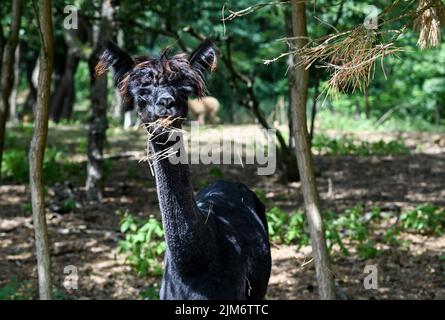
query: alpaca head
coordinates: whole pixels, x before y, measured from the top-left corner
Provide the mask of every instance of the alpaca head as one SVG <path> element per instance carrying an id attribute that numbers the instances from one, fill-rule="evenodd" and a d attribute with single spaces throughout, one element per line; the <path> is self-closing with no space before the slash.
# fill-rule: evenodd
<path id="1" fill-rule="evenodd" d="M 207 71 L 213 70 L 216 60 L 215 50 L 211 41 L 206 40 L 187 57 L 185 54 L 170 56 L 167 49 L 158 57 L 140 57 L 132 58 L 113 43 L 109 43 L 96 68 L 96 74 L 101 76 L 108 68 L 112 70 L 115 84 L 119 89 L 124 103 L 127 109 L 136 108 L 138 114 L 142 121 L 148 128 L 158 130 L 160 125 L 163 129 L 167 127 L 180 127 L 183 119 L 187 117 L 188 107 L 188 97 L 192 94 L 202 96 L 205 91 L 205 83 L 204 76 Z"/>

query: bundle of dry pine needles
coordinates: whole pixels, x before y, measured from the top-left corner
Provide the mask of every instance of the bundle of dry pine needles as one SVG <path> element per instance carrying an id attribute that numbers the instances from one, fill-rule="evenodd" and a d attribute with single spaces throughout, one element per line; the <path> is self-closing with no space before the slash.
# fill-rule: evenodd
<path id="1" fill-rule="evenodd" d="M 170 141 L 172 141 L 172 137 L 178 134 L 182 134 L 184 131 L 181 129 L 173 126 L 174 121 L 181 121 L 186 119 L 181 117 L 171 118 L 170 116 L 165 118 L 160 118 L 153 122 L 140 124 L 145 128 L 147 136 L 147 142 L 146 153 L 145 157 L 141 158 L 139 162 L 145 161 L 149 164 L 151 172 L 154 176 L 153 164 L 159 161 L 163 160 L 172 156 L 176 154 L 177 150 L 172 146 L 164 148 L 157 152 L 154 151 L 151 145 L 151 142 L 158 144 L 165 145 Z M 163 141 L 159 141 L 156 139 L 162 135 L 168 135 Z"/>
<path id="2" fill-rule="evenodd" d="M 420 12 L 419 16 L 415 19 L 414 24 L 414 28 L 419 31 L 419 38 L 417 44 L 421 49 L 424 49 L 438 46 L 441 42 L 441 29 L 445 24 L 445 6 L 441 0 L 419 0 L 418 2 L 417 11 Z"/>

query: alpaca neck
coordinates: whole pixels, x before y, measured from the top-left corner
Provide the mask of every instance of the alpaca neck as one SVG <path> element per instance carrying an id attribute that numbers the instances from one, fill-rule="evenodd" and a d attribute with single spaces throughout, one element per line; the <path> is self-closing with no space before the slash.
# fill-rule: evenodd
<path id="1" fill-rule="evenodd" d="M 163 223 L 168 254 L 171 261 L 178 268 L 185 271 L 192 269 L 196 270 L 197 262 L 206 263 L 205 258 L 211 244 L 212 235 L 209 231 L 204 218 L 198 211 L 195 200 L 188 165 L 179 163 L 173 165 L 168 158 L 153 162 L 157 187 L 157 191 Z M 152 150 L 156 153 L 164 151 L 172 144 L 157 144 L 152 141 Z"/>

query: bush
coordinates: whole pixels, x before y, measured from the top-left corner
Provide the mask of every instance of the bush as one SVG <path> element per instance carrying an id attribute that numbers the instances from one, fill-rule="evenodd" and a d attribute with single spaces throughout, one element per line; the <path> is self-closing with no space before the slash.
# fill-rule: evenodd
<path id="1" fill-rule="evenodd" d="M 158 289 L 154 287 L 149 287 L 149 288 L 145 290 L 140 293 L 141 298 L 145 300 L 159 300 L 160 298 L 160 293 Z"/>
<path id="2" fill-rule="evenodd" d="M 26 152 L 23 150 L 6 150 L 3 155 L 2 165 L 1 170 L 1 175 L 4 180 L 19 183 L 23 183 L 29 180 L 29 166 Z"/>
<path id="3" fill-rule="evenodd" d="M 374 247 L 373 243 L 368 240 L 369 236 L 367 223 L 364 218 L 364 210 L 361 205 L 357 205 L 341 214 L 337 214 L 332 211 L 328 211 L 323 214 L 325 239 L 330 252 L 336 243 L 344 255 L 349 255 L 349 251 L 344 244 L 344 239 L 347 239 L 356 244 L 359 255 L 365 258 L 375 257 L 379 251 Z M 297 245 L 297 248 L 310 243 L 310 238 L 307 229 L 306 216 L 300 211 L 289 214 L 279 207 L 274 207 L 266 213 L 268 221 L 270 239 L 275 242 L 282 243 L 289 245 L 292 244 Z M 375 213 L 375 209 L 373 209 L 373 216 Z"/>
<path id="4" fill-rule="evenodd" d="M 289 214 L 279 207 L 274 207 L 267 211 L 266 214 L 268 221 L 268 228 L 271 241 L 288 244 L 294 244 L 300 247 L 309 244 L 309 237 L 306 228 L 305 218 L 303 213 L 299 211 Z"/>
<path id="5" fill-rule="evenodd" d="M 32 291 L 27 282 L 22 281 L 18 281 L 16 278 L 12 278 L 10 282 L 1 287 L 0 288 L 0 300 L 28 300 L 32 299 Z"/>
<path id="6" fill-rule="evenodd" d="M 125 212 L 124 216 L 120 223 L 120 231 L 125 234 L 125 239 L 118 242 L 118 244 L 120 253 L 127 253 L 126 261 L 132 266 L 133 266 L 140 276 L 153 275 L 158 276 L 162 276 L 162 258 L 166 249 L 166 244 L 164 240 L 164 235 L 162 223 L 154 217 L 150 217 L 147 221 L 141 221 L 127 212 Z"/>
<path id="7" fill-rule="evenodd" d="M 444 233 L 445 229 L 445 210 L 441 210 L 437 207 L 431 204 L 424 204 L 416 207 L 415 209 L 402 214 L 400 218 L 403 227 L 409 231 L 419 232 L 423 234 L 429 234 L 440 235 Z"/>

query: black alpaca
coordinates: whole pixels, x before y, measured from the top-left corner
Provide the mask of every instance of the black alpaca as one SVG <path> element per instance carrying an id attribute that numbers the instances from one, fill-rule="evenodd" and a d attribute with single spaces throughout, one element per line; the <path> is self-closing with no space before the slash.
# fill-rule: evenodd
<path id="1" fill-rule="evenodd" d="M 167 248 L 165 259 L 165 269 L 161 291 L 161 299 L 264 299 L 271 270 L 271 258 L 267 224 L 264 206 L 254 193 L 243 184 L 221 181 L 217 182 L 203 190 L 195 198 L 187 164 L 172 164 L 168 158 L 154 162 L 157 190 L 165 233 Z M 163 152 L 175 142 L 169 140 L 169 129 L 157 122 L 167 120 L 173 128 L 181 128 L 181 120 L 187 116 L 187 99 L 190 94 L 203 95 L 205 89 L 204 73 L 214 67 L 216 59 L 215 51 L 211 42 L 206 40 L 188 58 L 184 55 L 169 57 L 166 51 L 159 58 L 139 57 L 134 59 L 113 44 L 109 44 L 96 69 L 99 75 L 109 68 L 113 71 L 115 84 L 119 87 L 125 104 L 136 107 L 140 118 L 150 131 L 156 131 L 156 139 L 150 143 L 154 152 Z"/>

